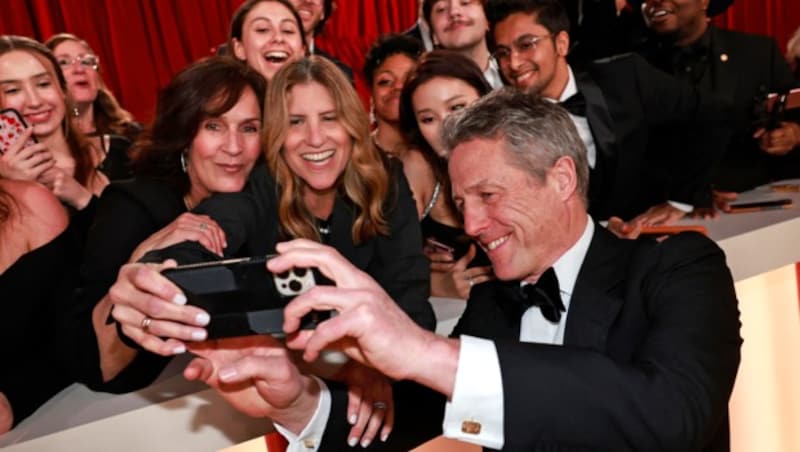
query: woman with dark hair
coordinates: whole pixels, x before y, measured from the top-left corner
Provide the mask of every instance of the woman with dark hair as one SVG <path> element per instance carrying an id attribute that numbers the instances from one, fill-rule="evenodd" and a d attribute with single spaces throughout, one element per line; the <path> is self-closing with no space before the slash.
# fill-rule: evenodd
<path id="1" fill-rule="evenodd" d="M 32 413 L 49 398 L 72 382 L 66 371 L 53 361 L 53 351 L 61 338 L 55 333 L 56 323 L 62 316 L 64 299 L 68 299 L 74 282 L 77 252 L 69 234 L 65 233 L 69 220 L 65 210 L 49 190 L 38 183 L 0 178 L 0 292 L 3 298 L 3 314 L 0 318 L 0 360 L 5 365 L 0 375 L 0 435 Z"/>
<path id="2" fill-rule="evenodd" d="M 233 57 L 245 63 L 253 68 L 269 81 L 281 67 L 306 55 L 307 44 L 300 16 L 289 0 L 246 0 L 235 12 L 231 22 L 228 46 Z"/>
<path id="3" fill-rule="evenodd" d="M 162 369 L 165 360 L 123 345 L 113 324 L 108 321 L 110 306 L 108 294 L 122 265 L 139 259 L 145 252 L 187 240 L 195 241 L 215 254 L 221 254 L 225 241 L 224 233 L 211 218 L 188 212 L 204 199 L 217 192 L 233 192 L 241 190 L 260 155 L 260 135 L 265 83 L 262 77 L 250 68 L 224 57 L 213 57 L 193 64 L 180 72 L 160 94 L 154 121 L 132 152 L 136 179 L 111 184 L 100 199 L 80 270 L 81 288 L 68 331 L 63 334 L 65 341 L 72 340 L 76 349 L 85 349 L 78 359 L 66 353 L 80 380 L 92 387 L 116 392 L 133 390 L 150 383 Z"/>
<path id="4" fill-rule="evenodd" d="M 491 268 L 486 266 L 484 256 L 474 262 L 482 265 L 467 268 L 477 253 L 483 254 L 464 233 L 459 215 L 452 201 L 447 166 L 446 153 L 442 147 L 440 135 L 442 122 L 447 115 L 462 108 L 489 92 L 491 88 L 474 62 L 460 54 L 447 50 L 435 50 L 424 55 L 407 79 L 400 98 L 400 124 L 410 144 L 418 150 L 425 163 L 424 168 L 407 175 L 416 195 L 424 192 L 421 220 L 422 233 L 426 241 L 426 253 L 431 261 L 431 291 L 433 295 L 460 297 L 466 299 L 473 285 L 491 279 Z"/>
<path id="5" fill-rule="evenodd" d="M 421 325 L 433 330 L 436 321 L 428 299 L 428 265 L 420 247 L 421 237 L 412 197 L 399 165 L 386 164 L 371 141 L 368 117 L 355 90 L 340 70 L 325 58 L 314 56 L 290 63 L 279 71 L 270 83 L 266 102 L 270 107 L 265 116 L 264 148 L 266 163 L 255 168 L 245 191 L 235 194 L 221 194 L 210 198 L 195 210 L 213 217 L 226 231 L 225 255 L 261 256 L 274 253 L 277 242 L 301 238 L 323 243 L 338 251 L 365 272 L 373 276 L 401 307 Z M 113 316 L 122 326 L 122 332 L 147 349 L 170 357 L 204 336 L 209 315 L 195 306 L 181 306 L 164 297 L 165 287 L 175 287 L 152 268 L 141 264 L 131 264 L 120 271 L 121 279 L 112 291 Z M 361 366 L 345 365 L 337 376 L 357 388 L 348 415 L 359 429 L 369 422 L 368 437 L 374 437 L 384 417 L 368 414 L 374 408 L 373 401 L 385 401 L 387 413 L 391 411 L 389 385 L 358 384 L 380 378 Z M 189 242 L 148 256 L 157 261 L 171 256 L 183 263 L 203 260 L 205 252 Z M 361 387 L 373 390 L 361 393 Z"/>
<path id="6" fill-rule="evenodd" d="M 99 195 L 108 183 L 108 177 L 96 169 L 103 163 L 104 154 L 93 147 L 69 119 L 66 113 L 72 102 L 68 93 L 66 81 L 59 65 L 52 53 L 45 46 L 27 37 L 4 35 L 0 39 L 0 108 L 13 108 L 20 113 L 29 127 L 23 135 L 0 154 L 0 177 L 19 180 L 35 180 L 46 185 L 59 199 L 78 210 L 84 209 L 95 195 Z M 31 136 L 39 143 L 26 145 Z"/>
<path id="7" fill-rule="evenodd" d="M 413 38 L 399 34 L 389 34 L 380 36 L 376 42 L 372 45 L 365 58 L 363 73 L 371 92 L 371 112 L 374 117 L 375 125 L 373 136 L 374 143 L 381 151 L 389 155 L 400 157 L 403 152 L 408 149 L 399 122 L 399 103 L 400 93 L 408 75 L 416 64 L 417 59 L 422 51 L 421 44 Z"/>

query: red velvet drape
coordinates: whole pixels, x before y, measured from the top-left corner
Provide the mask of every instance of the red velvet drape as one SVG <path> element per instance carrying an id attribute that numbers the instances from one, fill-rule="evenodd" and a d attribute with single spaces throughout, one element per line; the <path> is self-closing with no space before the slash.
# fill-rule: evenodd
<path id="1" fill-rule="evenodd" d="M 0 0 L 0 33 L 26 35 L 42 40 L 57 32 L 68 31 L 85 38 L 100 57 L 104 79 L 125 107 L 141 120 L 147 121 L 151 117 L 158 88 L 164 86 L 174 73 L 191 61 L 210 54 L 213 48 L 226 40 L 228 25 L 232 13 L 242 0 Z M 335 55 L 353 68 L 360 93 L 366 100 L 366 91 L 360 74 L 366 49 L 380 33 L 404 30 L 416 21 L 416 0 L 337 0 L 338 5 L 322 36 L 318 38 L 317 45 Z M 773 36 L 783 49 L 788 38 L 800 22 L 800 0 L 737 0 L 732 8 L 714 21 L 722 27 Z"/>

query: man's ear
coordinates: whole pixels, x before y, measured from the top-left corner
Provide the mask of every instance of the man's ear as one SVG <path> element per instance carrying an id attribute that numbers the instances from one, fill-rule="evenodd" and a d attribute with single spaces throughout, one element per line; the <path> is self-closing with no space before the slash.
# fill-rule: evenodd
<path id="1" fill-rule="evenodd" d="M 570 44 L 569 34 L 563 30 L 556 34 L 554 39 L 557 55 L 566 57 L 568 53 Z"/>
<path id="2" fill-rule="evenodd" d="M 232 51 L 235 57 L 240 60 L 246 60 L 246 54 L 242 43 L 236 38 L 232 38 L 231 41 L 233 45 Z"/>
<path id="3" fill-rule="evenodd" d="M 562 200 L 568 200 L 577 190 L 577 173 L 574 160 L 568 156 L 563 156 L 558 159 L 548 171 L 548 177 L 559 194 Z"/>

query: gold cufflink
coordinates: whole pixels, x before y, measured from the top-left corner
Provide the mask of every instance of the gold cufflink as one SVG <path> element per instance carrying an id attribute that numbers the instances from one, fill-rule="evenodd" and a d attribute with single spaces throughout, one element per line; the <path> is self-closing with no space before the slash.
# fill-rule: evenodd
<path id="1" fill-rule="evenodd" d="M 469 420 L 467 421 L 463 421 L 461 428 L 462 432 L 466 434 L 474 434 L 476 435 L 480 433 L 481 429 L 481 423 L 476 421 Z"/>

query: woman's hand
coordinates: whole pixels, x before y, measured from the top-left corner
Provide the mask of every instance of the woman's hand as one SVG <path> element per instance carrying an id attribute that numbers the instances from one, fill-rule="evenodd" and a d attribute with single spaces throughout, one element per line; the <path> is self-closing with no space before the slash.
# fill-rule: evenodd
<path id="1" fill-rule="evenodd" d="M 159 272 L 164 269 L 176 267 L 175 261 L 168 260 L 161 264 L 144 264 L 138 263 L 126 264 L 121 268 L 116 282 L 109 290 L 110 301 L 113 305 L 112 316 L 120 323 L 123 333 L 142 347 L 154 353 L 164 356 L 170 356 L 186 352 L 186 341 L 201 341 L 206 339 L 207 333 L 203 327 L 207 325 L 210 319 L 208 313 L 196 307 L 185 305 L 186 299 L 181 290 Z"/>
<path id="2" fill-rule="evenodd" d="M 0 434 L 7 432 L 12 429 L 13 423 L 13 411 L 9 401 L 5 395 L 0 391 Z"/>
<path id="3" fill-rule="evenodd" d="M 300 373 L 283 345 L 270 336 L 260 335 L 247 337 L 213 340 L 189 345 L 190 351 L 200 357 L 191 362 L 184 371 L 184 376 L 189 380 L 201 380 L 218 391 L 234 408 L 252 417 L 268 417 L 296 434 L 302 431 L 315 412 L 319 398 L 319 387 L 313 379 Z"/>
<path id="4" fill-rule="evenodd" d="M 365 449 L 373 441 L 380 428 L 381 441 L 386 441 L 393 427 L 394 417 L 394 408 L 391 382 L 387 377 L 375 370 L 353 361 L 349 361 L 332 377 L 336 380 L 343 382 L 348 385 L 348 407 L 347 411 L 348 421 L 352 426 L 348 438 L 348 444 L 353 447 L 360 443 Z"/>
<path id="5" fill-rule="evenodd" d="M 475 244 L 471 244 L 468 252 L 454 263 L 450 272 L 450 276 L 457 291 L 459 298 L 468 299 L 471 290 L 474 285 L 495 279 L 491 266 L 484 266 L 467 268 L 468 264 L 473 260 L 476 254 L 476 248 Z"/>
<path id="6" fill-rule="evenodd" d="M 92 192 L 81 184 L 72 176 L 62 169 L 57 167 L 53 167 L 45 171 L 38 177 L 38 181 L 48 187 L 55 196 L 61 201 L 70 205 L 78 210 L 82 210 L 91 200 L 92 196 Z"/>
<path id="7" fill-rule="evenodd" d="M 32 126 L 23 132 L 14 143 L 13 142 L 5 152 L 0 152 L 0 176 L 8 179 L 33 181 L 38 179 L 42 173 L 54 167 L 55 161 L 51 153 L 47 148 L 45 144 L 37 143 L 30 146 L 25 146 L 28 140 L 32 136 L 33 130 Z"/>
<path id="8" fill-rule="evenodd" d="M 146 239 L 135 249 L 130 258 L 129 262 L 136 262 L 149 251 L 168 247 L 168 246 L 186 241 L 196 241 L 212 252 L 221 256 L 224 249 L 227 245 L 224 232 L 217 222 L 206 215 L 202 215 L 186 212 L 179 216 L 169 224 Z"/>

